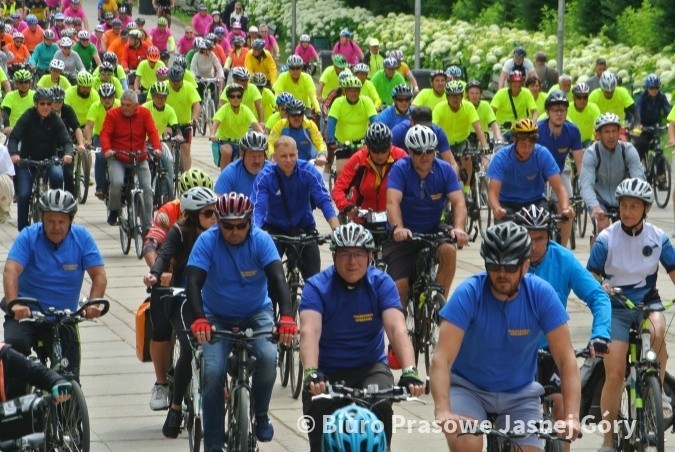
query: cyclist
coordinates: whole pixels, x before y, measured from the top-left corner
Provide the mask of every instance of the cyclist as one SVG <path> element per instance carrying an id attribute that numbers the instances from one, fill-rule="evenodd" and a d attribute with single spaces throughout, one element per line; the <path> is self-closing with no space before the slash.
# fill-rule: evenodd
<path id="1" fill-rule="evenodd" d="M 530 91 L 522 89 L 523 79 L 523 75 L 518 71 L 512 71 L 508 77 L 508 87 L 501 88 L 495 94 L 491 102 L 491 106 L 495 112 L 497 121 L 501 126 L 510 121 L 512 126 L 518 120 L 526 118 L 536 121 L 538 113 L 535 101 Z"/>
<path id="2" fill-rule="evenodd" d="M 472 127 L 483 151 L 489 150 L 489 146 L 481 125 L 477 112 L 473 104 L 464 98 L 464 85 L 459 81 L 451 81 L 446 84 L 445 89 L 446 97 L 447 101 L 437 105 L 432 112 L 432 120 L 434 124 L 438 124 L 446 134 L 451 145 L 455 153 L 455 158 L 459 157 L 468 146 L 469 131 Z"/>
<path id="3" fill-rule="evenodd" d="M 152 5 L 157 13 L 157 20 L 158 24 L 163 18 L 166 22 L 166 24 L 170 29 L 171 23 L 172 10 L 175 6 L 175 0 L 153 0 Z"/>
<path id="4" fill-rule="evenodd" d="M 171 287 L 185 287 L 185 267 L 193 246 L 200 234 L 214 225 L 217 219 L 215 207 L 218 197 L 210 188 L 196 187 L 182 194 L 180 198 L 182 217 L 170 230 L 149 273 L 144 278 L 144 284 L 149 287 L 159 287 L 161 276 L 171 265 L 172 269 Z M 181 331 L 186 328 L 182 324 L 192 325 L 191 319 L 183 319 L 180 306 L 172 306 L 177 303 L 172 300 L 168 305 L 162 300 L 160 291 L 152 290 L 150 312 L 153 319 L 153 339 L 155 343 L 170 342 L 172 325 L 180 344 L 180 354 L 174 365 L 174 390 L 165 422 L 162 431 L 166 438 L 177 438 L 183 420 L 182 403 L 191 378 L 191 367 L 192 349 L 187 335 Z M 167 408 L 167 389 L 155 391 L 157 387 L 163 388 L 167 385 L 156 383 L 153 388 L 153 396 L 150 401 L 151 408 L 155 410 Z M 163 362 L 164 366 L 159 369 L 161 373 L 165 373 L 169 363 Z M 153 356 L 153 363 L 157 363 L 157 356 Z M 159 328 L 162 324 L 166 328 Z"/>
<path id="5" fill-rule="evenodd" d="M 573 193 L 571 177 L 571 169 L 567 163 L 568 155 L 572 156 L 577 174 L 580 174 L 583 156 L 583 149 L 579 129 L 566 118 L 569 105 L 567 97 L 563 91 L 553 89 L 547 96 L 545 107 L 548 118 L 538 122 L 538 144 L 547 148 L 556 161 L 560 172 L 561 179 L 569 200 Z M 566 247 L 572 228 L 572 221 L 567 221 L 560 224 L 561 244 Z M 557 201 L 557 196 L 551 195 L 551 201 Z M 558 211 L 561 211 L 562 205 L 557 203 Z"/>
<path id="6" fill-rule="evenodd" d="M 358 63 L 363 60 L 364 56 L 360 46 L 352 40 L 352 33 L 346 28 L 341 30 L 338 42 L 337 41 L 332 50 L 332 55 L 342 55 L 349 65 L 353 65 Z"/>
<path id="7" fill-rule="evenodd" d="M 271 132 L 269 138 L 269 150 L 273 154 L 276 140 L 281 136 L 290 136 L 295 140 L 298 150 L 298 158 L 308 161 L 314 159 L 317 166 L 322 166 L 326 163 L 327 155 L 326 146 L 315 122 L 305 117 L 306 108 L 304 103 L 296 98 L 285 105 L 285 110 L 288 118 L 280 120 L 276 123 Z"/>
<path id="8" fill-rule="evenodd" d="M 86 124 L 86 116 L 90 108 L 95 102 L 99 101 L 98 93 L 92 89 L 94 80 L 93 76 L 88 72 L 82 71 L 77 74 L 76 85 L 69 88 L 65 91 L 65 103 L 74 109 L 79 123 L 83 129 Z"/>
<path id="9" fill-rule="evenodd" d="M 312 396 L 325 393 L 329 382 L 344 381 L 346 386 L 363 388 L 376 383 L 382 389 L 393 386 L 394 379 L 387 361 L 384 344 L 385 331 L 403 367 L 398 385 L 407 389 L 412 396 L 422 395 L 424 386 L 415 366 L 414 354 L 394 282 L 387 274 L 369 264 L 376 246 L 372 234 L 361 225 L 350 223 L 336 228 L 331 235 L 332 266 L 306 281 L 299 308 L 301 323 L 300 353 L 304 371 L 303 413 L 314 421 L 315 428 L 309 432 L 310 448 L 312 452 L 321 452 L 321 440 L 325 418 L 341 407 L 350 403 L 346 401 L 321 400 L 311 401 Z M 387 444 L 391 444 L 393 412 L 390 401 L 373 406 L 373 411 L 384 426 Z"/>
<path id="10" fill-rule="evenodd" d="M 2 109 L 2 117 L 4 128 L 4 135 L 9 136 L 17 122 L 24 112 L 33 106 L 34 101 L 33 97 L 36 92 L 31 89 L 32 75 L 28 70 L 22 69 L 15 72 L 13 77 L 16 88 L 8 93 L 3 99 L 0 105 Z"/>
<path id="11" fill-rule="evenodd" d="M 635 129 L 639 130 L 638 136 L 633 138 L 633 142 L 640 156 L 640 159 L 644 161 L 649 145 L 654 133 L 641 130 L 643 126 L 651 127 L 661 125 L 671 110 L 671 106 L 666 97 L 660 90 L 661 86 L 661 79 L 655 74 L 649 74 L 645 79 L 644 84 L 645 90 L 637 96 L 635 103 Z M 659 178 L 665 178 L 664 169 L 659 168 Z"/>
<path id="12" fill-rule="evenodd" d="M 225 77 L 222 65 L 213 52 L 213 43 L 208 40 L 202 40 L 200 43 L 199 51 L 192 59 L 190 67 L 190 71 L 197 79 L 197 86 L 200 97 L 204 97 L 205 83 L 199 79 L 204 78 L 216 78 L 216 89 L 213 90 L 213 96 L 214 104 L 218 102 L 217 95 L 222 90 Z"/>
<path id="13" fill-rule="evenodd" d="M 157 82 L 156 70 L 162 67 L 165 67 L 164 63 L 160 59 L 160 53 L 157 47 L 153 46 L 147 47 L 147 52 L 144 59 L 138 63 L 135 74 L 134 83 L 134 89 L 139 96 L 139 101 L 144 103 L 147 97 L 147 93 L 152 85 Z"/>
<path id="14" fill-rule="evenodd" d="M 607 64 L 605 58 L 597 58 L 595 64 L 595 71 L 593 75 L 585 82 L 588 84 L 590 91 L 592 91 L 600 87 L 600 79 L 602 75 L 607 69 Z"/>
<path id="15" fill-rule="evenodd" d="M 147 52 L 150 45 L 146 42 L 142 40 L 142 32 L 136 28 L 129 31 L 128 38 L 128 42 L 124 47 L 123 53 L 120 62 L 129 80 L 130 85 L 134 85 L 135 76 L 134 72 L 135 72 L 140 62 L 146 59 Z"/>
<path id="16" fill-rule="evenodd" d="M 265 130 L 268 134 L 276 123 L 281 120 L 288 118 L 285 109 L 285 105 L 290 101 L 294 100 L 294 96 L 291 93 L 283 92 L 277 95 L 276 102 L 276 110 L 267 120 L 265 126 Z"/>
<path id="17" fill-rule="evenodd" d="M 103 83 L 112 84 L 115 89 L 115 97 L 119 99 L 124 89 L 123 85 L 118 78 L 113 76 L 114 68 L 113 64 L 104 60 L 94 73 L 94 79 L 92 87 L 94 90 L 98 90 Z M 163 68 L 166 69 L 168 75 L 168 68 Z"/>
<path id="18" fill-rule="evenodd" d="M 112 74 L 120 83 L 123 89 L 128 89 L 128 83 L 125 72 L 121 65 L 118 64 L 118 59 L 115 53 L 111 52 L 104 52 L 101 58 L 102 61 L 101 66 L 96 69 L 92 74 L 96 76 L 99 75 L 101 70 L 103 70 L 103 64 L 107 62 L 111 64 L 112 70 Z"/>
<path id="19" fill-rule="evenodd" d="M 138 104 L 138 97 L 134 90 L 127 90 L 122 94 L 120 107 L 116 107 L 107 112 L 100 134 L 101 151 L 108 162 L 109 190 L 109 213 L 107 221 L 109 225 L 116 225 L 122 202 L 122 189 L 125 171 L 131 161 L 129 156 L 117 153 L 123 151 L 138 154 L 138 172 L 140 187 L 143 192 L 144 206 L 145 211 L 142 218 L 144 236 L 150 227 L 152 218 L 153 204 L 153 196 L 150 171 L 147 160 L 148 156 L 145 151 L 148 137 L 155 155 L 161 158 L 162 150 L 158 133 L 149 110 Z"/>
<path id="20" fill-rule="evenodd" d="M 347 450 L 353 451 L 366 450 L 373 452 L 385 452 L 388 450 L 387 445 L 387 439 L 384 430 L 379 427 L 380 423 L 374 413 L 368 409 L 352 404 L 337 410 L 330 415 L 334 424 L 337 428 L 325 432 L 321 441 L 321 450 L 325 452 L 339 452 Z M 349 428 L 356 425 L 363 426 L 363 428 L 353 429 Z"/>
<path id="21" fill-rule="evenodd" d="M 163 57 L 164 62 L 168 64 L 168 58 L 169 52 L 175 51 L 176 45 L 174 37 L 169 25 L 170 17 L 169 13 L 169 18 L 165 17 L 160 17 L 157 21 L 157 25 L 149 30 L 148 35 L 152 42 L 158 49 Z"/>
<path id="22" fill-rule="evenodd" d="M 151 113 L 160 137 L 174 137 L 179 141 L 183 140 L 177 124 L 177 117 L 174 109 L 166 102 L 169 92 L 168 82 L 156 82 L 151 86 L 150 90 L 151 99 L 143 104 Z M 167 181 L 174 181 L 174 157 L 171 150 L 166 143 L 162 142 L 162 154 L 158 163 L 166 172 Z M 174 195 L 172 186 L 169 188 L 170 194 Z"/>
<path id="23" fill-rule="evenodd" d="M 43 41 L 36 46 L 30 58 L 30 63 L 38 75 L 43 75 L 49 71 L 50 63 L 53 59 L 58 47 L 54 42 L 54 33 L 50 30 L 45 30 L 43 36 Z"/>
<path id="24" fill-rule="evenodd" d="M 405 84 L 401 84 L 394 87 L 391 93 L 391 97 L 393 101 L 393 105 L 387 107 L 377 116 L 376 120 L 386 125 L 391 129 L 401 122 L 405 122 L 409 121 L 412 110 L 411 105 L 413 95 L 413 91 Z"/>
<path id="25" fill-rule="evenodd" d="M 382 250 L 384 259 L 388 266 L 387 270 L 394 280 L 402 303 L 406 308 L 408 299 L 408 290 L 415 278 L 415 257 L 425 244 L 411 240 L 413 233 L 431 233 L 441 229 L 454 239 L 460 248 L 468 244 L 468 237 L 464 230 L 467 214 L 464 198 L 455 172 L 448 163 L 436 157 L 438 142 L 436 136 L 431 128 L 415 124 L 406 134 L 406 145 L 411 155 L 398 161 L 392 166 L 387 184 L 387 217 L 393 240 L 384 242 Z M 439 267 L 437 281 L 444 289 L 443 303 L 448 296 L 456 268 L 456 249 L 446 242 L 438 246 Z M 438 224 L 447 202 L 451 204 L 454 217 L 454 225 Z"/>
<path id="26" fill-rule="evenodd" d="M 276 39 L 273 35 L 269 33 L 269 26 L 265 23 L 260 23 L 259 28 L 260 38 L 264 40 L 265 44 L 265 49 L 269 51 L 273 55 L 275 59 L 279 59 L 280 55 L 280 50 Z"/>
<path id="27" fill-rule="evenodd" d="M 378 39 L 374 38 L 370 38 L 368 46 L 368 50 L 365 54 L 363 61 L 363 63 L 368 65 L 370 70 L 367 78 L 372 79 L 372 78 L 376 72 L 384 68 L 383 62 L 386 56 L 385 56 L 384 52 L 380 50 L 380 43 Z"/>
<path id="28" fill-rule="evenodd" d="M 311 43 L 311 37 L 307 34 L 302 34 L 299 39 L 299 42 L 294 51 L 294 55 L 300 56 L 303 62 L 303 66 L 304 70 L 309 70 L 312 63 L 316 64 L 318 66 L 320 62 L 319 57 L 314 46 Z"/>
<path id="29" fill-rule="evenodd" d="M 498 88 L 500 89 L 504 88 L 507 80 L 510 76 L 512 72 L 516 71 L 520 73 L 523 79 L 524 79 L 530 76 L 537 77 L 537 74 L 534 66 L 530 60 L 526 58 L 526 50 L 521 46 L 517 46 L 513 52 L 513 57 L 507 60 L 504 64 L 500 73 Z"/>
<path id="30" fill-rule="evenodd" d="M 369 125 L 364 141 L 365 145 L 348 159 L 336 180 L 332 193 L 333 199 L 339 211 L 348 217 L 353 218 L 354 209 L 370 209 L 375 212 L 382 212 L 386 210 L 386 190 L 389 173 L 395 162 L 407 156 L 407 152 L 398 147 L 392 145 L 392 132 L 384 123 L 374 122 Z"/>
<path id="31" fill-rule="evenodd" d="M 407 64 L 403 61 L 404 55 L 402 51 L 398 50 L 393 50 L 389 52 L 389 56 L 397 60 L 397 70 L 406 80 L 406 85 L 409 86 L 416 96 L 419 92 L 419 88 L 416 80 L 412 72 Z"/>
<path id="32" fill-rule="evenodd" d="M 374 74 L 371 80 L 377 91 L 383 104 L 387 106 L 393 105 L 392 91 L 397 86 L 405 83 L 405 78 L 397 70 L 398 61 L 394 58 L 389 57 L 384 60 L 383 64 L 384 68 Z"/>
<path id="33" fill-rule="evenodd" d="M 245 58 L 247 53 L 249 52 L 249 48 L 244 46 L 245 42 L 244 38 L 240 36 L 236 36 L 230 40 L 232 44 L 232 48 L 228 55 L 225 63 L 224 64 L 224 69 L 229 71 L 231 69 L 238 67 L 244 67 Z"/>
<path id="34" fill-rule="evenodd" d="M 475 107 L 480 121 L 482 130 L 485 132 L 490 131 L 495 141 L 501 141 L 503 140 L 499 126 L 494 112 L 491 108 L 489 102 L 481 99 L 482 89 L 480 82 L 477 80 L 470 80 L 466 85 L 466 97 Z"/>
<path id="35" fill-rule="evenodd" d="M 89 29 L 89 26 L 84 9 L 79 0 L 71 0 L 70 5 L 64 9 L 63 13 L 67 17 L 71 17 L 75 19 L 80 18 L 85 29 Z"/>
<path id="36" fill-rule="evenodd" d="M 260 72 L 266 75 L 269 81 L 273 84 L 277 81 L 277 73 L 276 64 L 272 55 L 269 51 L 265 49 L 265 41 L 262 39 L 255 39 L 251 44 L 251 49 L 246 55 L 244 64 L 249 73 L 253 73 Z"/>
<path id="37" fill-rule="evenodd" d="M 540 80 L 536 77 L 529 76 L 531 77 L 526 78 L 524 84 L 525 88 L 530 91 L 537 107 L 537 111 L 545 112 L 545 103 L 547 95 L 546 92 L 542 92 L 541 88 L 541 84 Z"/>
<path id="38" fill-rule="evenodd" d="M 430 77 L 430 81 L 431 87 L 422 89 L 412 102 L 413 106 L 425 106 L 433 110 L 436 105 L 443 102 L 446 98 L 445 93 L 445 87 L 448 80 L 446 75 L 443 70 L 438 69 L 431 72 Z"/>
<path id="39" fill-rule="evenodd" d="M 554 85 L 550 88 L 549 93 L 556 90 L 562 91 L 565 95 L 569 101 L 573 100 L 572 99 L 572 94 L 571 90 L 572 86 L 572 79 L 570 75 L 566 74 L 562 74 L 559 78 L 559 83 Z"/>
<path id="40" fill-rule="evenodd" d="M 52 97 L 52 109 L 60 116 L 66 127 L 75 147 L 75 152 L 78 152 L 82 158 L 88 158 L 85 145 L 83 130 L 80 126 L 75 112 L 72 107 L 64 104 L 65 92 L 60 87 L 56 86 L 49 89 Z M 74 168 L 73 165 L 63 165 L 64 185 L 64 189 L 75 196 L 75 183 L 73 175 Z M 57 154 L 59 157 L 63 157 L 63 151 L 59 150 Z"/>
<path id="41" fill-rule="evenodd" d="M 246 68 L 242 67 L 232 69 L 231 74 L 233 83 L 242 86 L 244 91 L 242 104 L 248 107 L 256 116 L 261 125 L 264 124 L 264 114 L 262 106 L 262 97 L 257 87 L 249 83 L 250 74 Z M 219 107 L 227 103 L 227 96 L 224 89 L 220 97 Z"/>
<path id="42" fill-rule="evenodd" d="M 569 121 L 576 125 L 579 129 L 581 135 L 582 145 L 584 149 L 594 141 L 595 137 L 595 132 L 594 127 L 595 121 L 600 114 L 600 110 L 595 104 L 588 101 L 589 97 L 590 89 L 586 83 L 580 82 L 575 85 L 572 89 L 573 99 L 573 108 L 568 109 L 568 117 Z"/>
<path id="43" fill-rule="evenodd" d="M 338 97 L 332 104 L 329 110 L 326 133 L 329 150 L 333 150 L 337 147 L 335 143 L 357 142 L 361 141 L 365 135 L 369 123 L 375 122 L 376 117 L 376 111 L 373 103 L 369 98 L 360 95 L 362 85 L 359 79 L 353 76 L 350 76 L 341 81 L 341 86 L 344 92 L 344 96 Z M 330 157 L 328 161 L 333 161 Z"/>
<path id="44" fill-rule="evenodd" d="M 221 450 L 224 443 L 224 380 L 231 343 L 225 339 L 210 342 L 213 327 L 223 330 L 237 327 L 241 330 L 270 331 L 273 325 L 273 302 L 281 313 L 278 331 L 281 343 L 290 344 L 297 331 L 297 326 L 291 312 L 290 296 L 279 255 L 270 236 L 255 226 L 251 220 L 253 208 L 251 201 L 244 194 L 230 193 L 221 197 L 215 205 L 219 225 L 201 234 L 194 246 L 187 264 L 187 297 L 194 320 L 191 329 L 198 342 L 203 344 L 204 367 L 202 380 L 204 440 L 205 450 Z M 255 434 L 258 441 L 267 442 L 273 438 L 274 429 L 268 415 L 269 405 L 276 376 L 276 346 L 263 338 L 249 342 L 257 359 L 251 389 L 255 419 Z"/>
<path id="45" fill-rule="evenodd" d="M 65 90 L 72 86 L 66 77 L 62 75 L 65 65 L 63 61 L 58 59 L 52 59 L 49 65 L 49 73 L 43 75 L 39 80 L 36 87 L 50 88 L 54 86 L 58 86 Z"/>
<path id="46" fill-rule="evenodd" d="M 3 307 L 17 297 L 28 297 L 37 299 L 43 309 L 54 308 L 76 311 L 85 271 L 91 279 L 89 299 L 99 298 L 104 295 L 107 282 L 103 259 L 94 239 L 84 226 L 72 223 L 77 210 L 77 202 L 70 193 L 57 189 L 52 189 L 43 194 L 39 201 L 41 221 L 23 230 L 16 239 L 9 252 L 3 273 L 4 302 Z M 47 323 L 39 324 L 19 321 L 31 316 L 31 308 L 16 304 L 5 318 L 4 329 L 5 342 L 24 355 L 29 355 L 32 346 L 40 342 L 51 345 L 53 326 Z M 60 330 L 66 370 L 71 371 L 79 382 L 80 356 L 79 334 L 76 325 L 66 325 Z M 17 386 L 7 392 L 10 397 L 21 395 L 25 390 L 25 382 L 18 382 Z M 100 316 L 100 310 L 92 305 L 84 313 L 85 317 L 94 318 Z M 65 266 L 66 262 L 77 264 Z"/>
<path id="47" fill-rule="evenodd" d="M 675 252 L 669 239 L 663 231 L 645 220 L 654 200 L 654 195 L 650 184 L 639 178 L 628 178 L 617 186 L 615 194 L 619 204 L 619 220 L 599 234 L 592 248 L 587 267 L 600 282 L 609 294 L 614 287 L 622 288 L 624 294 L 636 304 L 660 303 L 660 297 L 655 287 L 659 261 L 664 267 L 675 284 Z M 619 303 L 612 301 L 612 316 L 610 353 L 604 359 L 605 379 L 600 402 L 603 419 L 613 424 L 619 411 L 621 395 L 623 389 L 630 327 L 642 321 L 642 313 L 629 310 Z M 652 312 L 649 317 L 652 339 L 651 348 L 656 351 L 659 363 L 659 376 L 663 384 L 668 356 L 665 338 L 665 318 L 661 312 Z M 602 452 L 613 450 L 613 430 L 604 434 Z M 662 398 L 664 418 L 672 418 L 671 399 L 664 394 Z"/>
<path id="48" fill-rule="evenodd" d="M 169 70 L 169 94 L 167 98 L 167 104 L 174 108 L 177 118 L 183 142 L 180 147 L 181 157 L 183 165 L 183 171 L 188 171 L 191 167 L 191 144 L 193 136 L 193 129 L 192 124 L 196 122 L 200 114 L 201 110 L 200 97 L 195 86 L 188 83 L 184 80 L 186 72 L 181 66 L 173 65 Z"/>
<path id="49" fill-rule="evenodd" d="M 79 55 L 72 51 L 73 41 L 68 37 L 64 37 L 59 40 L 60 49 L 56 51 L 53 58 L 61 60 L 64 62 L 64 67 L 63 72 L 67 77 L 71 83 L 75 83 L 76 76 L 79 72 L 85 70 L 84 65 Z"/>
<path id="50" fill-rule="evenodd" d="M 370 98 L 373 102 L 376 108 L 376 109 L 380 109 L 382 103 L 375 87 L 372 83 L 368 78 L 369 70 L 369 66 L 364 63 L 357 63 L 352 69 L 352 73 L 361 81 L 362 85 L 362 94 Z"/>
<path id="51" fill-rule="evenodd" d="M 537 77 L 540 81 L 540 85 L 543 92 L 548 92 L 554 84 L 558 83 L 559 77 L 557 69 L 552 68 L 547 65 L 548 59 L 547 55 L 542 51 L 538 51 L 535 55 L 535 70 Z"/>
<path id="52" fill-rule="evenodd" d="M 244 193 L 248 196 L 252 193 L 254 181 L 257 175 L 264 169 L 272 164 L 264 158 L 268 147 L 268 139 L 264 134 L 256 131 L 248 131 L 239 142 L 239 151 L 242 157 L 226 167 L 220 174 L 216 182 L 215 187 L 216 193 L 223 194 L 231 192 Z"/>
<path id="53" fill-rule="evenodd" d="M 347 68 L 347 62 L 341 54 L 333 54 L 332 59 L 332 65 L 324 69 L 317 84 L 318 102 L 321 105 L 331 92 L 339 87 L 339 80 L 337 76 Z"/>
<path id="54" fill-rule="evenodd" d="M 514 214 L 522 208 L 535 203 L 539 207 L 547 206 L 547 202 L 544 196 L 547 181 L 557 196 L 560 207 L 560 213 L 571 220 L 575 214 L 569 205 L 569 199 L 561 178 L 558 165 L 550 152 L 544 147 L 538 144 L 538 125 L 530 119 L 524 119 L 515 123 L 511 130 L 515 142 L 499 150 L 494 156 L 487 170 L 487 175 L 490 179 L 488 189 L 488 204 L 492 211 L 496 221 L 503 220 L 505 216 Z"/>
<path id="55" fill-rule="evenodd" d="M 591 92 L 589 96 L 589 102 L 595 103 L 602 113 L 612 113 L 618 116 L 623 126 L 626 123 L 630 124 L 634 122 L 635 104 L 632 97 L 626 88 L 619 86 L 615 75 L 608 71 L 604 71 L 600 77 L 599 87 Z"/>
<path id="56" fill-rule="evenodd" d="M 619 134 L 621 123 L 620 117 L 613 113 L 603 113 L 595 121 L 595 131 L 599 139 L 585 150 L 582 165 L 582 169 L 579 181 L 580 192 L 585 204 L 596 227 L 596 235 L 609 226 L 610 218 L 607 213 L 618 208 L 618 202 L 615 198 L 615 191 L 619 184 L 627 177 L 645 179 L 644 170 L 640 162 L 638 152 L 631 143 L 619 140 Z"/>
<path id="57" fill-rule="evenodd" d="M 296 55 L 290 55 L 285 63 L 288 67 L 288 71 L 280 74 L 277 80 L 273 84 L 274 92 L 278 95 L 284 92 L 292 94 L 294 98 L 303 102 L 306 106 L 310 106 L 315 115 L 320 114 L 320 106 L 318 101 L 316 88 L 313 80 L 311 76 L 303 71 L 304 63 L 300 57 Z"/>
<path id="58" fill-rule="evenodd" d="M 7 50 L 14 56 L 8 63 L 8 71 L 11 76 L 16 70 L 23 69 L 25 63 L 29 63 L 30 53 L 24 42 L 25 39 L 23 34 L 16 30 L 12 35 L 13 42 L 7 46 Z"/>
<path id="59" fill-rule="evenodd" d="M 257 87 L 261 95 L 261 100 L 265 122 L 271 117 L 274 112 L 276 101 L 276 96 L 272 90 L 268 86 L 268 81 L 266 76 L 261 73 L 254 73 L 251 78 L 252 84 Z"/>
<path id="60" fill-rule="evenodd" d="M 91 71 L 94 66 L 99 66 L 101 62 L 97 49 L 90 41 L 90 35 L 87 30 L 83 30 L 78 33 L 78 42 L 73 45 L 73 51 L 79 55 L 84 65 L 86 71 Z"/>
<path id="61" fill-rule="evenodd" d="M 214 164 L 222 170 L 232 161 L 238 157 L 238 142 L 250 128 L 259 132 L 263 132 L 263 128 L 257 121 L 252 111 L 243 103 L 244 89 L 240 84 L 229 84 L 224 91 L 228 102 L 218 109 L 212 119 L 211 130 L 209 139 L 213 142 L 212 149 Z"/>
<path id="62" fill-rule="evenodd" d="M 51 30 L 55 33 L 56 39 L 61 39 L 61 34 L 65 29 L 65 17 L 62 12 L 57 12 L 59 13 L 54 14 L 54 24 L 51 28 Z"/>
<path id="63" fill-rule="evenodd" d="M 573 441 L 580 432 L 579 410 L 580 404 L 580 387 L 579 374 L 567 322 L 569 318 L 552 287 L 541 279 L 528 274 L 531 241 L 526 229 L 509 221 L 490 227 L 483 238 L 480 250 L 487 270 L 471 276 L 458 287 L 440 312 L 441 323 L 439 341 L 434 353 L 430 371 L 431 390 L 435 407 L 435 419 L 442 425 L 451 450 L 482 451 L 483 437 L 459 434 L 467 430 L 467 420 L 483 422 L 489 413 L 496 414 L 496 429 L 511 429 L 513 425 L 535 425 L 542 420 L 541 403 L 542 387 L 535 379 L 539 343 L 542 333 L 546 336 L 555 360 L 559 365 L 565 409 L 555 432 Z M 532 436 L 514 439 L 514 448 L 530 451 L 543 450 L 544 441 Z"/>

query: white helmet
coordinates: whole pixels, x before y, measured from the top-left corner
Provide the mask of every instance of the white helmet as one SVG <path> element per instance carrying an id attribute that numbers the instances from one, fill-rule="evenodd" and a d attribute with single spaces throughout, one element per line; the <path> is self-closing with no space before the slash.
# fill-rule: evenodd
<path id="1" fill-rule="evenodd" d="M 621 121 L 617 114 L 611 113 L 602 113 L 596 120 L 594 126 L 595 131 L 599 131 L 603 127 L 606 125 L 612 125 L 621 126 Z"/>
<path id="2" fill-rule="evenodd" d="M 405 144 L 408 150 L 412 152 L 417 151 L 422 151 L 435 150 L 438 145 L 438 140 L 433 130 L 426 126 L 417 124 L 410 128 L 406 134 L 405 139 Z"/>
<path id="3" fill-rule="evenodd" d="M 65 64 L 63 60 L 58 59 L 54 58 L 50 63 L 50 68 L 52 68 L 62 71 L 66 70 L 65 69 Z"/>
<path id="4" fill-rule="evenodd" d="M 615 194 L 617 201 L 626 196 L 640 199 L 650 205 L 654 202 L 654 194 L 651 185 L 647 182 L 639 178 L 628 178 L 621 182 L 616 189 Z"/>
<path id="5" fill-rule="evenodd" d="M 340 248 L 363 248 L 367 250 L 375 250 L 376 246 L 371 232 L 369 231 L 361 225 L 354 223 L 348 223 L 337 228 L 331 233 L 331 240 L 330 249 L 334 251 Z"/>
<path id="6" fill-rule="evenodd" d="M 299 39 L 300 42 L 310 42 L 311 40 L 309 35 L 307 34 L 302 34 Z"/>
<path id="7" fill-rule="evenodd" d="M 205 187 L 194 187 L 182 194 L 180 198 L 181 211 L 185 212 L 196 211 L 211 204 L 215 204 L 218 198 L 218 197 L 214 191 Z"/>
<path id="8" fill-rule="evenodd" d="M 88 40 L 90 37 L 90 35 L 88 31 L 86 30 L 82 30 L 78 32 L 78 39 L 83 40 Z"/>
<path id="9" fill-rule="evenodd" d="M 600 77 L 599 85 L 602 90 L 606 92 L 610 92 L 614 91 L 617 85 L 617 79 L 615 75 L 608 71 L 604 71 Z"/>
<path id="10" fill-rule="evenodd" d="M 62 47 L 72 47 L 73 43 L 71 39 L 67 37 L 62 37 L 59 42 L 59 45 Z"/>

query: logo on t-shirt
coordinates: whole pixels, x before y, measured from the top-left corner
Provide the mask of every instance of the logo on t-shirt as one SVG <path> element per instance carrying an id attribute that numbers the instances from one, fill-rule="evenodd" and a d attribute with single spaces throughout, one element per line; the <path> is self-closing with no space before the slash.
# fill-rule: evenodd
<path id="1" fill-rule="evenodd" d="M 509 336 L 519 337 L 526 336 L 530 334 L 530 330 L 531 329 L 528 328 L 524 329 L 508 329 L 508 332 Z"/>
<path id="2" fill-rule="evenodd" d="M 373 318 L 373 313 L 366 313 L 364 314 L 354 314 L 354 319 L 356 323 L 372 322 Z"/>
<path id="3" fill-rule="evenodd" d="M 78 265 L 76 264 L 64 264 L 63 266 L 63 270 L 66 271 L 75 271 L 78 269 Z"/>
<path id="4" fill-rule="evenodd" d="M 252 269 L 254 270 L 242 271 L 240 273 L 243 278 L 249 278 L 254 277 L 257 273 L 257 269 Z"/>

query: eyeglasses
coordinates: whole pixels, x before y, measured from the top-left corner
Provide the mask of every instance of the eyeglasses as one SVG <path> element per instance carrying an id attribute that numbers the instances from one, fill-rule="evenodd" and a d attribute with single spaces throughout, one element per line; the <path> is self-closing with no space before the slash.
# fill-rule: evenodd
<path id="1" fill-rule="evenodd" d="M 550 113 L 559 114 L 564 114 L 568 111 L 567 110 L 566 108 L 556 108 L 554 109 L 550 109 L 549 111 Z"/>
<path id="2" fill-rule="evenodd" d="M 344 251 L 342 250 L 337 252 L 336 256 L 340 259 L 346 261 L 351 259 L 360 260 L 366 259 L 368 257 L 368 253 L 364 251 L 358 251 L 354 252 Z"/>
<path id="3" fill-rule="evenodd" d="M 301 67 L 289 67 L 289 70 L 293 71 L 296 70 L 300 70 L 303 68 Z"/>
<path id="4" fill-rule="evenodd" d="M 213 209 L 211 209 L 201 212 L 199 212 L 199 215 L 204 217 L 208 219 L 212 218 L 216 213 L 217 212 Z"/>
<path id="5" fill-rule="evenodd" d="M 435 154 L 436 150 L 434 149 L 428 149 L 424 150 L 412 150 L 413 154 L 417 156 L 433 154 Z"/>
<path id="6" fill-rule="evenodd" d="M 52 102 L 48 102 L 46 101 L 44 102 L 39 102 L 38 105 L 41 106 L 47 106 L 51 107 L 52 106 Z"/>
<path id="7" fill-rule="evenodd" d="M 247 222 L 234 224 L 223 221 L 220 221 L 220 226 L 224 229 L 228 231 L 237 230 L 242 230 L 246 229 L 249 225 L 249 223 Z"/>
<path id="8" fill-rule="evenodd" d="M 514 273 L 518 272 L 521 267 L 521 264 L 507 264 L 501 265 L 503 264 L 489 263 L 485 263 L 485 267 L 487 271 L 492 272 L 498 272 L 502 267 L 506 273 Z"/>
<path id="9" fill-rule="evenodd" d="M 242 99 L 242 96 L 240 95 L 230 95 L 226 97 L 228 97 L 228 99 Z"/>

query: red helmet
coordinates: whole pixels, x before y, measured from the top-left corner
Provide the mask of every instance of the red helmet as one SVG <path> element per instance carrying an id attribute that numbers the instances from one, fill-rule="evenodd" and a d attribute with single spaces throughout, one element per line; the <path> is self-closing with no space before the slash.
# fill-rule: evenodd
<path id="1" fill-rule="evenodd" d="M 147 49 L 147 57 L 149 61 L 154 62 L 158 61 L 160 58 L 160 53 L 159 49 L 155 46 L 152 46 Z"/>
<path id="2" fill-rule="evenodd" d="M 216 203 L 216 209 L 220 220 L 227 220 L 248 219 L 253 211 L 253 206 L 249 198 L 244 194 L 235 192 L 231 192 L 221 196 Z"/>
<path id="3" fill-rule="evenodd" d="M 522 82 L 524 78 L 522 72 L 518 71 L 511 71 L 508 76 L 508 81 L 511 82 Z"/>

